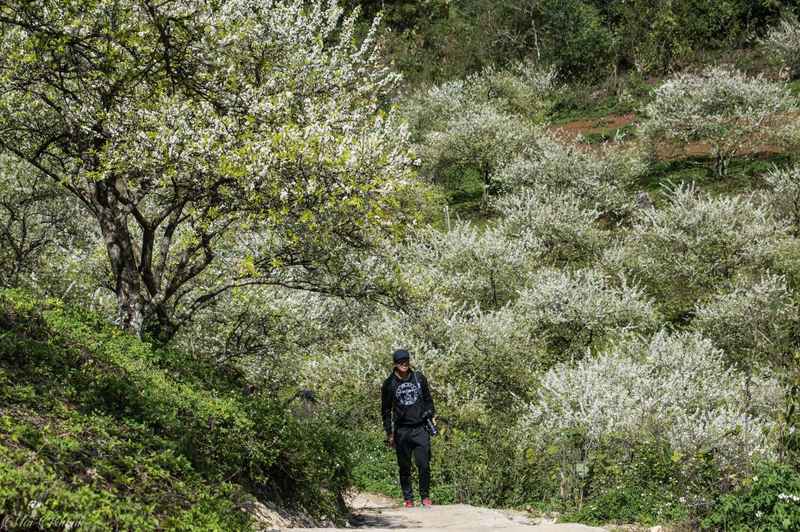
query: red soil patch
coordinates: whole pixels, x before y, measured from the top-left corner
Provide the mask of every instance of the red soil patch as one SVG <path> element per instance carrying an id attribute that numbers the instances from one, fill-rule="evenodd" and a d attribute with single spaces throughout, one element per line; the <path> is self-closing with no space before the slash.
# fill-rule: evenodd
<path id="1" fill-rule="evenodd" d="M 712 154 L 712 147 L 710 143 L 702 141 L 695 141 L 684 144 L 665 140 L 658 143 L 656 147 L 656 155 L 659 160 L 673 160 L 691 157 L 710 157 Z M 786 148 L 769 142 L 765 139 L 754 138 L 752 144 L 743 147 L 737 151 L 736 156 L 761 157 L 768 157 L 784 153 Z"/>
<path id="2" fill-rule="evenodd" d="M 585 119 L 573 121 L 550 127 L 556 134 L 572 140 L 581 135 L 609 132 L 626 126 L 634 122 L 636 118 L 635 113 L 629 113 L 622 115 L 610 115 L 595 119 Z"/>
<path id="3" fill-rule="evenodd" d="M 574 141 L 578 136 L 583 135 L 603 133 L 609 133 L 633 123 L 638 119 L 634 112 L 621 115 L 611 115 L 594 119 L 582 119 L 551 126 L 550 130 L 558 137 L 566 141 Z M 689 157 L 706 157 L 711 155 L 712 151 L 711 146 L 708 142 L 696 141 L 685 144 L 666 140 L 657 143 L 656 150 L 656 156 L 662 160 L 671 160 Z M 736 154 L 740 156 L 758 156 L 767 157 L 785 152 L 785 148 L 772 143 L 762 135 L 760 139 L 756 135 L 751 145 L 743 148 Z M 798 119 L 798 114 L 792 113 L 775 120 L 776 124 L 788 119 Z M 600 146 L 587 143 L 580 146 L 591 151 Z"/>

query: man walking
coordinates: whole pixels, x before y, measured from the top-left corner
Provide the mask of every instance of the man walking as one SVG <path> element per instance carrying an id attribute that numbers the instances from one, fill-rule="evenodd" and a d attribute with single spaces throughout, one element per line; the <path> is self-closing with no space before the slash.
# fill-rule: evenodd
<path id="1" fill-rule="evenodd" d="M 427 380 L 422 374 L 410 368 L 410 354 L 405 350 L 396 350 L 393 354 L 394 370 L 383 383 L 381 412 L 388 445 L 395 448 L 399 470 L 399 476 L 406 507 L 414 507 L 413 491 L 411 483 L 411 460 L 412 454 L 419 473 L 419 491 L 423 506 L 429 508 L 432 504 L 429 496 L 431 445 L 431 437 L 427 426 L 428 420 L 432 422 L 435 411 Z"/>

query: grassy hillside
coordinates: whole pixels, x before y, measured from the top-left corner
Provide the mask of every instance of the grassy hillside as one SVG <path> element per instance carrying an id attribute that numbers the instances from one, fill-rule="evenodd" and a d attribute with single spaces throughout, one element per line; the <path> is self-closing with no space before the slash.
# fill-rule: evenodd
<path id="1" fill-rule="evenodd" d="M 173 352 L 158 352 L 93 316 L 54 301 L 40 302 L 16 291 L 0 292 L 0 515 L 9 525 L 81 523 L 82 529 L 155 530 L 250 530 L 250 517 L 240 508 L 256 498 L 278 501 L 287 506 L 303 507 L 315 514 L 336 515 L 339 494 L 347 478 L 341 459 L 329 462 L 328 455 L 345 456 L 341 442 L 325 429 L 325 420 L 296 420 L 287 412 L 277 394 L 242 394 L 240 382 Z"/>

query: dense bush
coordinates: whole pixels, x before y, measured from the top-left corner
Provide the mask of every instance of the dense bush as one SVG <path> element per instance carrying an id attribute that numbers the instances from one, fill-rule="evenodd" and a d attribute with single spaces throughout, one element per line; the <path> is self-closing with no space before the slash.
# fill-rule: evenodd
<path id="1" fill-rule="evenodd" d="M 773 275 L 766 275 L 754 283 L 746 283 L 741 277 L 735 280 L 730 290 L 723 289 L 707 301 L 697 306 L 690 326 L 699 331 L 725 352 L 730 362 L 743 369 L 750 370 L 756 365 L 778 368 L 790 365 L 794 344 L 798 310 L 794 294 L 788 289 L 784 278 Z"/>
<path id="2" fill-rule="evenodd" d="M 672 335 L 660 332 L 645 346 L 641 338 L 630 338 L 575 365 L 561 364 L 542 376 L 536 397 L 531 401 L 515 435 L 521 453 L 530 458 L 525 470 L 536 479 L 535 471 L 545 466 L 558 475 L 560 498 L 576 519 L 598 522 L 635 520 L 646 524 L 701 515 L 727 487 L 749 469 L 752 456 L 774 456 L 777 438 L 773 407 L 780 399 L 774 380 L 758 377 L 749 382 L 743 374 L 727 367 L 722 353 L 699 335 Z"/>
<path id="3" fill-rule="evenodd" d="M 597 222 L 601 214 L 598 210 L 584 206 L 585 202 L 570 192 L 558 192 L 555 188 L 533 187 L 524 187 L 513 193 L 501 196 L 492 204 L 500 216 L 499 228 L 508 238 L 527 239 L 526 245 L 535 256 L 540 263 L 555 265 L 578 264 L 590 263 L 596 257 L 607 242 L 609 237 L 608 232 L 603 230 Z"/>
<path id="4" fill-rule="evenodd" d="M 493 178 L 496 171 L 526 145 L 533 141 L 536 131 L 518 117 L 499 110 L 490 103 L 478 105 L 470 105 L 454 113 L 443 125 L 442 130 L 435 130 L 426 134 L 419 148 L 419 154 L 426 163 L 422 170 L 436 182 L 446 182 L 448 177 L 472 170 L 477 172 L 484 186 L 484 200 L 488 199 L 488 195 L 497 190 L 497 184 Z"/>
<path id="5" fill-rule="evenodd" d="M 794 78 L 800 77 L 800 23 L 796 16 L 788 15 L 775 26 L 771 28 L 763 43 L 771 52 L 778 56 L 788 70 L 788 75 Z"/>
<path id="6" fill-rule="evenodd" d="M 538 361 L 541 368 L 546 369 L 558 362 L 580 360 L 593 348 L 598 348 L 616 337 L 632 332 L 650 332 L 656 325 L 658 317 L 652 304 L 643 293 L 640 287 L 628 284 L 624 278 L 618 283 L 596 270 L 588 269 L 571 272 L 547 269 L 530 273 L 526 288 L 520 290 L 520 297 L 509 310 L 520 329 L 545 346 L 547 355 Z"/>
<path id="7" fill-rule="evenodd" d="M 783 222 L 776 220 L 769 209 L 746 197 L 714 197 L 701 193 L 692 186 L 680 186 L 666 192 L 666 203 L 662 208 L 637 210 L 637 217 L 620 246 L 608 248 L 605 257 L 605 266 L 613 271 L 623 271 L 631 278 L 639 279 L 662 312 L 671 320 L 684 320 L 689 317 L 696 302 L 733 280 L 737 275 L 757 275 L 769 264 L 775 250 L 776 243 L 786 236 L 786 228 Z"/>
<path id="8" fill-rule="evenodd" d="M 570 474 L 563 476 L 562 489 L 571 490 L 570 495 L 578 500 L 577 508 L 568 510 L 565 520 L 590 523 L 629 522 L 648 524 L 685 521 L 691 515 L 688 503 L 692 493 L 703 493 L 706 497 L 714 488 L 713 483 L 718 481 L 718 471 L 709 467 L 705 478 L 701 475 L 688 476 L 682 473 L 679 457 L 666 442 L 644 436 L 635 439 L 613 433 L 602 438 L 590 454 L 577 458 L 581 460 L 573 465 L 573 470 L 565 469 Z M 564 450 L 560 445 L 558 452 L 565 459 Z M 692 486 L 689 481 L 701 484 Z"/>
<path id="9" fill-rule="evenodd" d="M 467 108 L 484 104 L 488 104 L 503 112 L 522 116 L 535 122 L 542 120 L 543 116 L 550 108 L 561 85 L 557 82 L 556 69 L 543 67 L 534 63 L 519 63 L 503 69 L 487 67 L 479 72 L 462 78 L 419 88 L 403 99 L 401 107 L 408 122 L 417 138 L 430 131 L 442 130 L 450 119 Z"/>
<path id="10" fill-rule="evenodd" d="M 723 497 L 710 515 L 701 523 L 705 529 L 741 531 L 755 529 L 762 530 L 794 530 L 800 527 L 800 475 L 796 469 L 776 463 L 766 462 L 757 467 L 752 477 L 737 491 Z"/>
<path id="11" fill-rule="evenodd" d="M 773 448 L 767 437 L 774 424 L 771 406 L 780 395 L 771 379 L 760 379 L 752 382 L 752 401 L 745 392 L 746 377 L 734 370 L 726 368 L 723 353 L 699 335 L 670 335 L 661 331 L 645 346 L 639 338 L 621 342 L 607 351 L 573 365 L 567 364 L 556 366 L 543 376 L 536 400 L 531 403 L 521 426 L 532 442 L 550 442 L 563 432 L 581 429 L 585 448 L 592 449 L 604 436 L 624 434 L 635 440 L 644 434 L 669 444 L 670 448 L 689 458 L 712 450 L 721 468 L 740 469 L 753 453 L 770 455 Z"/>
<path id="12" fill-rule="evenodd" d="M 413 258 L 413 264 L 420 266 L 422 271 L 416 276 L 415 283 L 419 289 L 423 285 L 435 287 L 454 301 L 489 308 L 498 308 L 515 297 L 519 286 L 523 282 L 522 274 L 541 252 L 541 244 L 533 238 L 523 239 L 507 236 L 503 230 L 494 228 L 483 230 L 469 223 L 457 223 L 449 231 L 441 232 L 430 228 L 418 231 L 409 246 L 404 250 L 404 254 Z M 408 267 L 406 275 L 411 278 L 415 270 Z"/>
<path id="13" fill-rule="evenodd" d="M 595 209 L 610 217 L 618 217 L 630 209 L 633 198 L 627 188 L 648 168 L 642 154 L 636 148 L 614 149 L 603 149 L 593 153 L 575 143 L 563 142 L 542 131 L 533 142 L 520 151 L 501 168 L 494 179 L 506 190 L 512 191 L 521 187 L 544 189 L 556 193 L 569 193 L 580 200 L 585 209 Z"/>
<path id="14" fill-rule="evenodd" d="M 770 188 L 771 193 L 769 199 L 771 204 L 778 215 L 784 218 L 791 223 L 794 236 L 800 236 L 800 165 L 787 168 L 773 168 L 763 177 Z"/>

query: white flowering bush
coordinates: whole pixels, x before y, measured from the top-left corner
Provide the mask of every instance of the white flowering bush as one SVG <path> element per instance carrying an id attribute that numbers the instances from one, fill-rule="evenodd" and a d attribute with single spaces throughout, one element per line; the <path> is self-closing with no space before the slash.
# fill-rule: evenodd
<path id="1" fill-rule="evenodd" d="M 430 131 L 441 130 L 450 118 L 461 111 L 471 102 L 470 86 L 465 79 L 446 81 L 441 84 L 428 87 L 408 96 L 403 103 L 401 109 L 404 117 L 409 125 L 415 140 L 419 140 Z"/>
<path id="2" fill-rule="evenodd" d="M 426 134 L 418 148 L 418 153 L 422 162 L 422 170 L 435 181 L 441 182 L 455 174 L 462 174 L 471 170 L 477 172 L 484 185 L 485 199 L 495 186 L 494 173 L 535 138 L 536 130 L 519 117 L 500 110 L 490 102 L 476 105 L 469 105 L 455 111 L 439 130 L 434 130 Z"/>
<path id="3" fill-rule="evenodd" d="M 531 267 L 530 263 L 544 252 L 543 243 L 534 235 L 527 233 L 521 237 L 508 236 L 501 228 L 481 229 L 469 223 L 456 223 L 450 231 L 441 232 L 431 228 L 421 229 L 401 252 L 408 260 L 404 268 L 413 268 L 405 274 L 416 285 L 426 286 L 425 290 L 438 290 L 453 300 L 471 306 L 476 305 L 486 308 L 498 308 L 514 297 L 518 287 L 524 280 L 524 274 Z M 420 272 L 415 276 L 407 274 L 414 271 Z"/>
<path id="4" fill-rule="evenodd" d="M 425 174 L 439 182 L 460 178 L 465 172 L 475 171 L 483 182 L 487 193 L 495 188 L 494 173 L 542 133 L 533 125 L 541 121 L 542 114 L 548 107 L 556 88 L 556 71 L 524 62 L 504 71 L 489 67 L 464 79 L 450 81 L 424 89 L 410 96 L 403 105 L 403 112 L 418 143 L 417 150 Z"/>
<path id="5" fill-rule="evenodd" d="M 505 190 L 515 190 L 523 187 L 568 192 L 581 200 L 586 208 L 596 209 L 605 214 L 619 214 L 629 209 L 632 201 L 624 189 L 647 170 L 647 163 L 638 149 L 620 148 L 605 148 L 599 152 L 591 152 L 581 148 L 577 144 L 562 142 L 543 131 L 536 136 L 535 142 L 530 144 L 499 170 L 494 178 Z"/>
<path id="6" fill-rule="evenodd" d="M 493 67 L 488 67 L 479 75 L 468 78 L 473 84 L 473 94 L 478 97 L 485 95 L 484 97 L 498 100 L 500 107 L 510 112 L 522 115 L 541 122 L 544 114 L 550 109 L 554 100 L 553 96 L 559 88 L 557 71 L 554 66 L 547 67 L 531 62 L 524 62 L 513 65 L 510 69 L 497 69 Z"/>
<path id="7" fill-rule="evenodd" d="M 762 43 L 769 51 L 780 59 L 788 70 L 789 75 L 793 78 L 800 76 L 800 22 L 795 15 L 787 15 L 775 26 L 771 29 Z"/>
<path id="8" fill-rule="evenodd" d="M 530 334 L 530 330 L 520 326 L 519 309 L 512 304 L 496 311 L 486 312 L 476 308 L 465 314 L 466 318 L 455 331 L 452 339 L 455 357 L 449 358 L 446 368 L 446 380 L 466 383 L 468 388 L 478 390 L 487 412 L 507 419 L 516 414 L 520 402 L 529 399 L 541 372 L 542 360 L 547 359 L 546 344 L 540 336 Z M 460 412 L 458 396 L 453 396 L 450 402 L 452 411 Z M 490 424 L 497 425 L 489 419 Z"/>
<path id="9" fill-rule="evenodd" d="M 774 453 L 771 431 L 774 427 L 774 404 L 781 399 L 777 382 L 767 378 L 756 378 L 750 384 L 755 400 L 748 402 L 746 377 L 726 363 L 725 354 L 700 335 L 684 333 L 670 334 L 662 331 L 654 335 L 650 341 L 635 338 L 624 341 L 604 351 L 573 364 L 565 363 L 552 368 L 542 377 L 536 399 L 529 404 L 527 414 L 521 418 L 520 427 L 526 436 L 520 443 L 522 447 L 551 442 L 567 431 L 579 430 L 584 436 L 583 444 L 589 453 L 606 436 L 621 435 L 635 441 L 648 438 L 667 442 L 672 449 L 685 457 L 711 452 L 714 460 L 724 468 L 739 470 L 749 464 L 753 456 L 769 457 Z"/>
<path id="10" fill-rule="evenodd" d="M 621 279 L 615 281 L 597 270 L 590 269 L 580 270 L 573 273 L 551 269 L 543 269 L 529 275 L 525 289 L 521 290 L 519 298 L 512 307 L 518 327 L 544 344 L 547 350 L 545 358 L 539 361 L 541 367 L 546 368 L 557 362 L 582 358 L 589 348 L 597 348 L 614 338 L 634 332 L 646 332 L 656 329 L 659 316 L 640 288 Z"/>
<path id="11" fill-rule="evenodd" d="M 554 93 L 558 90 L 557 73 L 554 68 L 541 66 L 534 63 L 519 63 L 508 69 L 498 69 L 490 66 L 478 73 L 470 75 L 463 79 L 453 80 L 421 89 L 405 98 L 402 105 L 403 115 L 408 121 L 413 133 L 421 138 L 427 132 L 445 130 L 447 122 L 467 108 L 489 104 L 501 111 L 533 118 L 540 118 L 542 113 L 548 109 Z"/>
<path id="12" fill-rule="evenodd" d="M 738 277 L 730 291 L 721 291 L 706 302 L 697 306 L 690 326 L 710 339 L 727 355 L 729 360 L 741 368 L 751 370 L 754 365 L 764 364 L 780 367 L 790 362 L 793 351 L 794 332 L 798 324 L 798 307 L 784 277 L 768 274 L 753 283 Z"/>
<path id="13" fill-rule="evenodd" d="M 768 265 L 778 242 L 786 236 L 786 225 L 775 219 L 768 208 L 747 197 L 713 197 L 697 192 L 692 185 L 683 185 L 666 191 L 666 203 L 662 208 L 637 210 L 637 218 L 621 244 L 608 249 L 604 256 L 604 266 L 611 271 L 622 272 L 641 283 L 670 319 L 680 318 L 683 313 L 689 312 L 700 298 L 715 292 L 717 287 L 741 274 L 759 272 Z"/>
<path id="14" fill-rule="evenodd" d="M 597 209 L 586 207 L 584 202 L 570 192 L 559 192 L 555 189 L 545 188 L 539 189 L 526 187 L 499 197 L 493 203 L 494 209 L 500 214 L 501 220 L 498 225 L 501 231 L 510 237 L 535 241 L 542 262 L 554 265 L 579 264 L 591 261 L 602 249 L 609 239 L 608 233 L 599 226 L 598 219 L 601 214 Z"/>
<path id="15" fill-rule="evenodd" d="M 789 167 L 781 168 L 775 167 L 766 173 L 763 177 L 770 189 L 769 201 L 779 215 L 790 222 L 795 236 L 800 236 L 800 164 Z"/>
<path id="16" fill-rule="evenodd" d="M 682 73 L 668 80 L 655 91 L 655 98 L 642 109 L 647 118 L 641 125 L 641 133 L 653 141 L 660 138 L 674 139 L 684 143 L 695 141 L 710 142 L 715 171 L 718 176 L 726 175 L 730 159 L 735 156 L 758 135 L 770 134 L 769 119 L 796 106 L 795 100 L 784 84 L 768 80 L 762 76 L 749 77 L 738 71 L 715 66 L 699 74 Z"/>

